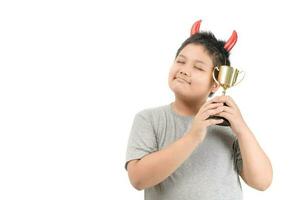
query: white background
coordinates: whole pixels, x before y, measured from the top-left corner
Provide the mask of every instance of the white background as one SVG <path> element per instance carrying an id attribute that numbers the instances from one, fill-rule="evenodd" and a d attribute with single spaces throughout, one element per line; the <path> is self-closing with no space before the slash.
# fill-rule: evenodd
<path id="1" fill-rule="evenodd" d="M 136 191 L 129 183 L 124 165 L 127 142 L 134 114 L 145 108 L 163 105 L 173 101 L 174 97 L 168 86 L 168 72 L 177 49 L 188 36 L 192 22 L 202 18 L 201 30 L 210 30 L 220 39 L 226 40 L 234 29 L 238 31 L 239 39 L 231 54 L 232 65 L 246 71 L 246 78 L 240 85 L 227 91 L 238 103 L 244 116 L 261 145 L 272 161 L 274 172 L 273 185 L 265 192 L 256 191 L 243 183 L 244 199 L 292 199 L 294 195 L 293 185 L 294 175 L 294 132 L 291 128 L 294 123 L 294 52 L 294 10 L 291 1 L 173 1 L 91 1 L 58 0 L 44 1 L 10 1 L 0 2 L 0 199 L 143 199 L 143 192 Z"/>

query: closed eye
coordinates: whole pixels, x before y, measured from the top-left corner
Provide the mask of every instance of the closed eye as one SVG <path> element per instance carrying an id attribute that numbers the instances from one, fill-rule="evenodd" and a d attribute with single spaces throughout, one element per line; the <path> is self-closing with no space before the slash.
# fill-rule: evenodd
<path id="1" fill-rule="evenodd" d="M 184 64 L 186 63 L 182 61 L 177 61 L 177 63 Z"/>
<path id="2" fill-rule="evenodd" d="M 196 66 L 193 67 L 201 71 L 205 71 L 201 68 Z"/>

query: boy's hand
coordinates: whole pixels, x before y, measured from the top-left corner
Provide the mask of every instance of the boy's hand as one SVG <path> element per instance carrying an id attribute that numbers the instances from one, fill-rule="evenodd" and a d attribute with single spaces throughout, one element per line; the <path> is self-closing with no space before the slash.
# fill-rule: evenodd
<path id="1" fill-rule="evenodd" d="M 217 116 L 221 116 L 225 118 L 230 122 L 231 126 L 231 128 L 236 135 L 240 134 L 241 130 L 242 130 L 247 127 L 247 126 L 236 103 L 234 101 L 230 96 L 218 96 L 215 100 L 215 102 L 224 103 L 228 106 L 223 106 L 223 111 L 215 115 Z"/>
<path id="2" fill-rule="evenodd" d="M 194 118 L 190 129 L 190 133 L 194 135 L 201 142 L 203 141 L 206 135 L 207 131 L 207 127 L 211 125 L 215 125 L 223 122 L 223 119 L 208 119 L 208 117 L 212 115 L 216 115 L 224 110 L 223 102 L 217 99 L 220 97 L 216 97 L 203 104 L 199 111 Z"/>

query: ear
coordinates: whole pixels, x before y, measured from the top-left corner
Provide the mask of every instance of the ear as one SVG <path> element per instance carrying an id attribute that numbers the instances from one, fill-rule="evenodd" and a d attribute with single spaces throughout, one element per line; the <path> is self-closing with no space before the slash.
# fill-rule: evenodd
<path id="1" fill-rule="evenodd" d="M 212 87 L 211 88 L 211 92 L 214 93 L 219 89 L 220 85 L 218 84 L 214 81 Z"/>

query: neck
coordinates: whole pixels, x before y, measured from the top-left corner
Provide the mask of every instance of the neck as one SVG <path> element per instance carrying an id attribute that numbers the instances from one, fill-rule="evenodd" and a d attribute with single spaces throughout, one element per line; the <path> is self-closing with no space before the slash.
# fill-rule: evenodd
<path id="1" fill-rule="evenodd" d="M 173 110 L 180 115 L 187 116 L 195 116 L 198 112 L 200 108 L 205 102 L 207 100 L 195 101 L 197 100 L 191 101 L 189 101 L 181 99 L 176 97 L 175 100 L 172 105 Z"/>

